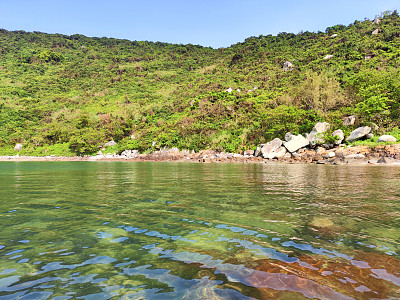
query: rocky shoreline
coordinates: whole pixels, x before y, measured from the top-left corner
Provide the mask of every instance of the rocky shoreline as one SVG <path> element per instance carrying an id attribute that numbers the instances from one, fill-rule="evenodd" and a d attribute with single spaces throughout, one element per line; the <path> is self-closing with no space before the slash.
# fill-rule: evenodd
<path id="1" fill-rule="evenodd" d="M 120 161 L 143 162 L 183 162 L 206 163 L 270 163 L 299 164 L 325 164 L 332 165 L 355 164 L 385 164 L 400 165 L 400 144 L 383 145 L 372 148 L 368 146 L 349 146 L 345 147 L 341 146 L 330 149 L 319 147 L 315 149 L 302 148 L 288 155 L 284 155 L 280 157 L 266 158 L 252 154 L 248 151 L 243 154 L 239 154 L 219 152 L 212 150 L 203 150 L 196 153 L 185 150 L 181 151 L 176 148 L 159 150 L 152 153 L 143 153 L 141 154 L 136 151 L 124 151 L 121 155 L 113 154 L 90 156 L 62 157 L 54 156 L 0 156 L 0 161 Z"/>
<path id="2" fill-rule="evenodd" d="M 385 143 L 374 147 L 364 146 L 354 146 L 343 144 L 345 137 L 341 129 L 330 132 L 330 123 L 318 122 L 310 133 L 295 135 L 289 132 L 285 136 L 284 142 L 277 138 L 265 144 L 261 144 L 256 150 L 248 150 L 241 154 L 220 152 L 212 150 L 203 150 L 196 153 L 195 151 L 164 148 L 150 153 L 141 153 L 137 150 L 126 150 L 119 154 L 105 154 L 101 151 L 95 156 L 58 157 L 54 156 L 22 156 L 18 155 L 12 156 L 0 156 L 0 161 L 112 161 L 157 162 L 173 161 L 178 162 L 217 163 L 286 163 L 291 164 L 296 163 L 340 165 L 345 164 L 389 164 L 400 165 L 400 144 L 386 144 L 386 142 L 396 143 L 396 139 L 389 135 L 383 135 L 376 141 Z M 365 126 L 354 129 L 345 141 L 352 142 L 358 140 L 367 140 L 374 137 L 371 127 Z M 351 116 L 344 122 L 345 126 L 354 124 L 355 117 Z M 17 144 L 14 150 L 19 152 L 22 148 L 22 144 Z M 106 143 L 112 146 L 117 144 L 113 141 Z"/>

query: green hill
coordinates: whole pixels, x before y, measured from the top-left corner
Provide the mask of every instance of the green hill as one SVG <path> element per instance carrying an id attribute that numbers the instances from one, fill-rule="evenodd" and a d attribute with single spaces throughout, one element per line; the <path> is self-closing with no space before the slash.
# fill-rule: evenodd
<path id="1" fill-rule="evenodd" d="M 132 149 L 144 150 L 165 147 L 196 150 L 210 148 L 232 152 L 253 148 L 258 144 L 276 137 L 283 137 L 286 132 L 301 133 L 311 130 L 316 121 L 328 121 L 340 129 L 343 117 L 353 114 L 358 115 L 358 124 L 376 123 L 380 132 L 398 131 L 400 108 L 400 17 L 396 11 L 383 13 L 377 21 L 356 21 L 348 26 L 338 25 L 327 28 L 325 32 L 280 33 L 276 36 L 251 37 L 228 48 L 213 49 L 194 45 L 183 45 L 102 38 L 90 38 L 83 36 L 0 30 L 0 154 L 10 154 L 16 142 L 24 144 L 23 154 L 94 154 L 110 139 L 119 143 L 115 150 Z M 293 70 L 284 71 L 283 67 L 286 61 L 291 61 Z M 224 91 L 232 87 L 233 93 Z"/>

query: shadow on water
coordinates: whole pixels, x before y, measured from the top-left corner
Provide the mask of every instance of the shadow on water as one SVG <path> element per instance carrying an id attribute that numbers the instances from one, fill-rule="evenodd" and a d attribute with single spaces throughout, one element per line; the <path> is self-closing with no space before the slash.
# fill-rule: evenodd
<path id="1" fill-rule="evenodd" d="M 400 298 L 400 169 L 392 167 L 235 164 L 136 163 L 120 162 L 3 162 L 0 166 L 0 299 L 49 299 L 228 299 L 301 299 L 306 298 L 335 299 Z"/>

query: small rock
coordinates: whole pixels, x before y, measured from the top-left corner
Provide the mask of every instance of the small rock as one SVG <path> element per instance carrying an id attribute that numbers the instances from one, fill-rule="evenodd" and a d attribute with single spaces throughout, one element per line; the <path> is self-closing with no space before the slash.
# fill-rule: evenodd
<path id="1" fill-rule="evenodd" d="M 374 134 L 370 133 L 366 135 L 366 139 L 373 139 L 374 138 Z"/>
<path id="2" fill-rule="evenodd" d="M 394 144 L 397 140 L 396 138 L 391 135 L 383 135 L 379 137 L 377 141 L 378 142 L 394 142 Z"/>
<path id="3" fill-rule="evenodd" d="M 326 60 L 330 59 L 334 57 L 333 55 L 327 55 L 322 59 Z"/>
<path id="4" fill-rule="evenodd" d="M 225 92 L 232 93 L 233 89 L 231 87 L 226 90 L 225 91 Z"/>
<path id="5" fill-rule="evenodd" d="M 366 158 L 365 155 L 361 154 L 351 154 L 344 157 L 346 159 L 362 159 Z"/>
<path id="6" fill-rule="evenodd" d="M 110 141 L 105 144 L 104 143 L 104 147 L 111 147 L 116 145 L 118 144 L 114 141 L 112 140 Z"/>
<path id="7" fill-rule="evenodd" d="M 246 150 L 245 152 L 244 150 L 244 155 L 251 156 L 253 156 L 255 152 L 254 150 Z"/>
<path id="8" fill-rule="evenodd" d="M 135 140 L 136 139 L 135 135 L 132 135 L 130 136 L 131 140 Z"/>
<path id="9" fill-rule="evenodd" d="M 333 34 L 329 37 L 334 38 L 338 36 L 338 34 Z"/>
<path id="10" fill-rule="evenodd" d="M 289 132 L 285 134 L 285 141 L 288 142 L 291 140 L 294 135 L 290 132 Z"/>
<path id="11" fill-rule="evenodd" d="M 322 157 L 327 159 L 335 157 L 335 153 L 333 152 L 327 152 L 323 154 L 322 153 Z"/>
<path id="12" fill-rule="evenodd" d="M 344 126 L 352 126 L 354 125 L 356 120 L 356 116 L 354 115 L 350 115 L 352 116 L 345 117 L 343 123 Z"/>
<path id="13" fill-rule="evenodd" d="M 372 34 L 373 35 L 377 35 L 380 31 L 381 30 L 377 29 L 373 31 Z"/>
<path id="14" fill-rule="evenodd" d="M 373 20 L 375 21 L 372 22 L 372 24 L 378 24 L 382 21 L 381 20 L 377 18 Z"/>
<path id="15" fill-rule="evenodd" d="M 291 71 L 293 70 L 293 66 L 292 62 L 288 61 L 286 61 L 283 66 L 283 71 L 288 72 L 286 71 Z"/>
<path id="16" fill-rule="evenodd" d="M 363 126 L 365 127 L 360 127 L 355 130 L 352 132 L 351 133 L 349 137 L 347 137 L 346 141 L 351 142 L 358 140 L 365 137 L 371 132 L 371 128 L 367 126 Z"/>
<path id="17" fill-rule="evenodd" d="M 14 151 L 18 151 L 17 152 L 22 150 L 23 146 L 23 145 L 18 143 L 18 144 L 15 145 L 14 150 Z"/>

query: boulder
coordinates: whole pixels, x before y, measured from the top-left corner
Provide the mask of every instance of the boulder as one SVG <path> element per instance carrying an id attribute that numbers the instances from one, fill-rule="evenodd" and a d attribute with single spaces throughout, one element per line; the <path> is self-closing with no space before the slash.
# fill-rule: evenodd
<path id="1" fill-rule="evenodd" d="M 333 55 L 327 55 L 322 59 L 326 60 L 330 59 L 334 57 Z"/>
<path id="2" fill-rule="evenodd" d="M 111 147 L 116 145 L 118 144 L 114 141 L 112 140 L 110 141 L 105 144 L 104 143 L 104 147 Z"/>
<path id="3" fill-rule="evenodd" d="M 275 158 L 283 158 L 287 153 L 287 151 L 285 147 L 281 147 L 279 148 L 274 152 L 276 153 Z"/>
<path id="4" fill-rule="evenodd" d="M 313 131 L 317 132 L 318 133 L 323 133 L 330 129 L 330 124 L 326 122 L 318 122 L 318 124 L 317 122 L 312 130 Z"/>
<path id="5" fill-rule="evenodd" d="M 21 150 L 22 150 L 23 146 L 23 145 L 18 143 L 18 144 L 15 145 L 14 150 L 14 151 L 18 151 L 17 152 Z"/>
<path id="6" fill-rule="evenodd" d="M 346 139 L 346 141 L 351 142 L 358 140 L 365 137 L 371 132 L 371 128 L 367 126 L 363 126 L 365 127 L 360 127 L 355 130 L 351 132 L 350 137 L 349 135 Z"/>
<path id="7" fill-rule="evenodd" d="M 261 148 L 266 144 L 262 144 L 258 147 L 257 147 L 254 153 L 255 158 L 256 157 L 260 157 L 261 155 Z"/>
<path id="8" fill-rule="evenodd" d="M 345 117 L 343 121 L 343 125 L 346 126 L 350 126 L 354 125 L 356 120 L 356 116 L 354 115 L 350 115 L 352 116 Z"/>
<path id="9" fill-rule="evenodd" d="M 275 138 L 275 139 L 266 144 L 262 147 L 261 148 L 261 153 L 263 158 L 268 159 L 272 159 L 276 157 L 277 151 L 277 150 L 281 148 L 282 144 L 282 140 L 278 139 L 280 138 Z"/>
<path id="10" fill-rule="evenodd" d="M 287 150 L 291 153 L 295 152 L 296 151 L 301 148 L 303 148 L 309 145 L 309 140 L 306 139 L 306 138 L 299 134 L 300 135 L 294 136 L 292 136 L 291 140 L 287 142 L 284 142 L 283 144 Z"/>
<path id="11" fill-rule="evenodd" d="M 373 31 L 372 34 L 373 35 L 377 35 L 380 31 L 381 30 L 377 29 Z"/>
<path id="12" fill-rule="evenodd" d="M 379 137 L 377 141 L 378 142 L 394 142 L 394 144 L 397 140 L 396 138 L 391 135 L 383 135 Z"/>
<path id="13" fill-rule="evenodd" d="M 342 130 L 341 129 L 334 131 L 332 134 L 333 138 L 335 136 L 339 137 L 338 138 L 335 142 L 334 141 L 335 145 L 340 145 L 344 139 L 344 134 Z"/>
<path id="14" fill-rule="evenodd" d="M 286 61 L 283 66 L 283 71 L 288 72 L 286 71 L 291 71 L 293 70 L 293 66 L 292 62 L 288 61 Z"/>
<path id="15" fill-rule="evenodd" d="M 121 155 L 122 156 L 124 156 L 128 158 L 134 158 L 138 156 L 140 154 L 138 150 L 126 150 L 122 152 Z"/>
<path id="16" fill-rule="evenodd" d="M 307 137 L 308 142 L 311 147 L 315 147 L 324 143 L 323 134 L 324 133 L 317 133 L 319 132 L 312 130 L 310 133 Z"/>

